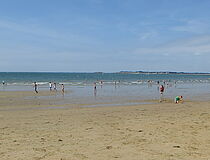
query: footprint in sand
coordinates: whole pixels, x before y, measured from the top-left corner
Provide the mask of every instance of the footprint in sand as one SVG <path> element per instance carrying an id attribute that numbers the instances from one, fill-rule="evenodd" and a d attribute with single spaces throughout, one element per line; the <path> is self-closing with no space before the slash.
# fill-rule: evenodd
<path id="1" fill-rule="evenodd" d="M 112 146 L 106 146 L 106 149 L 112 149 Z"/>
<path id="2" fill-rule="evenodd" d="M 210 115 L 207 113 L 201 113 L 199 118 L 205 120 L 209 120 L 210 119 Z"/>
<path id="3" fill-rule="evenodd" d="M 92 127 L 88 127 L 90 128 L 86 128 L 86 130 L 90 130 L 94 128 Z"/>
<path id="4" fill-rule="evenodd" d="M 41 152 L 46 152 L 46 149 L 42 148 L 33 148 L 34 151 Z"/>
<path id="5" fill-rule="evenodd" d="M 114 158 L 120 158 L 120 156 L 119 155 L 115 155 L 115 156 L 112 157 Z"/>

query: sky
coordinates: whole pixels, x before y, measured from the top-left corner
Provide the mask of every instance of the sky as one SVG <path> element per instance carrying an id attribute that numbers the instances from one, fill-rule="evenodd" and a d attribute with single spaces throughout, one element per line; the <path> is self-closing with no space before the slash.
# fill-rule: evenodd
<path id="1" fill-rule="evenodd" d="M 107 0 L 0 0 L 0 72 L 106 72 L 129 71 L 172 71 L 195 72 L 210 72 L 210 0 Z"/>

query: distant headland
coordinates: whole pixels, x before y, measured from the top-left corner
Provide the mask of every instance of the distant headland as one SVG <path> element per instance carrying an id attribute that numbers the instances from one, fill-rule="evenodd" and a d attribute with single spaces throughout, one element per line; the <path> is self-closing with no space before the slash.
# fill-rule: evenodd
<path id="1" fill-rule="evenodd" d="M 210 75 L 210 73 L 204 72 L 178 72 L 164 71 L 156 71 L 158 72 L 150 71 L 121 71 L 116 73 L 125 74 L 174 74 L 187 75 L 185 74 L 190 75 Z"/>

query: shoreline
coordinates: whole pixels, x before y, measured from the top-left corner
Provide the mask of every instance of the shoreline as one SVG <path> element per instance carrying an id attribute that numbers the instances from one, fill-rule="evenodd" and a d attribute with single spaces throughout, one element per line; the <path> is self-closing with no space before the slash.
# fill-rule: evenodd
<path id="1" fill-rule="evenodd" d="M 8 109 L 12 109 L 16 110 L 20 107 L 21 109 L 26 108 L 27 110 L 27 106 L 36 106 L 39 108 L 42 106 L 46 108 L 46 107 L 50 107 L 49 108 L 54 106 L 71 108 L 78 107 L 104 107 L 125 106 L 151 104 L 159 104 L 160 99 L 156 97 L 148 99 L 142 99 L 137 97 L 132 99 L 125 99 L 122 97 L 118 97 L 118 99 L 114 101 L 110 99 L 110 102 L 109 99 L 111 97 L 104 97 L 107 99 L 101 101 L 99 96 L 97 101 L 97 97 L 94 97 L 93 95 L 88 98 L 84 99 L 84 97 L 78 97 L 73 99 L 68 95 L 63 96 L 61 92 L 50 92 L 45 90 L 43 91 L 39 91 L 39 93 L 37 93 L 30 91 L 0 91 L 0 110 Z M 198 101 L 202 102 L 206 102 L 210 101 L 209 99 L 201 95 L 191 99 L 184 99 L 184 102 L 194 102 Z M 172 104 L 174 103 L 174 99 L 169 97 L 165 96 L 162 103 L 167 103 Z M 205 94 L 206 97 L 210 94 Z"/>
<path id="2" fill-rule="evenodd" d="M 136 97 L 131 99 L 127 98 L 128 99 L 124 99 L 123 95 L 122 97 L 119 96 L 117 100 L 114 101 L 109 98 L 111 97 L 107 97 L 106 96 L 104 100 L 99 100 L 104 97 L 94 97 L 94 95 L 90 96 L 86 98 L 77 96 L 74 98 L 70 97 L 72 91 L 70 91 L 66 92 L 64 96 L 61 92 L 53 92 L 55 91 L 50 92 L 45 90 L 43 90 L 38 93 L 36 93 L 32 91 L 0 91 L 0 110 L 7 107 L 11 108 L 20 107 L 22 106 L 22 108 L 28 106 L 63 106 L 78 107 L 82 106 L 83 107 L 97 107 L 122 106 L 139 105 L 160 103 L 159 101 L 160 99 L 156 97 L 144 99 Z M 210 94 L 204 94 L 195 97 L 187 98 L 184 97 L 184 102 L 210 102 L 209 98 Z M 174 98 L 167 95 L 166 94 L 162 103 L 169 103 L 173 104 L 174 102 Z"/>

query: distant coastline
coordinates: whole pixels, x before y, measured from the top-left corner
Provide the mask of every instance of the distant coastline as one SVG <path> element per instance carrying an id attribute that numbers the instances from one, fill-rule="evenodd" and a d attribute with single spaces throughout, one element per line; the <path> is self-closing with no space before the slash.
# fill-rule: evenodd
<path id="1" fill-rule="evenodd" d="M 14 72 L 0 72 L 0 74 L 12 74 L 23 73 L 28 74 L 32 73 L 39 74 L 60 74 L 64 73 L 65 75 L 65 73 L 69 74 L 67 73 L 76 74 L 104 74 L 109 73 L 126 74 L 154 74 L 165 75 L 169 74 L 180 75 L 210 75 L 210 72 L 182 72 L 166 71 L 127 71 L 111 72 L 64 72 L 60 71 L 62 72 L 55 71 L 57 72 L 49 71 L 33 72 L 34 71 L 30 72 L 26 71 L 20 72 L 16 72 L 12 71 Z"/>
<path id="2" fill-rule="evenodd" d="M 150 71 L 121 71 L 116 73 L 125 74 L 169 74 L 184 75 L 210 75 L 210 73 L 198 72 L 178 72 L 164 71 L 165 72 L 161 71 L 156 72 Z"/>

